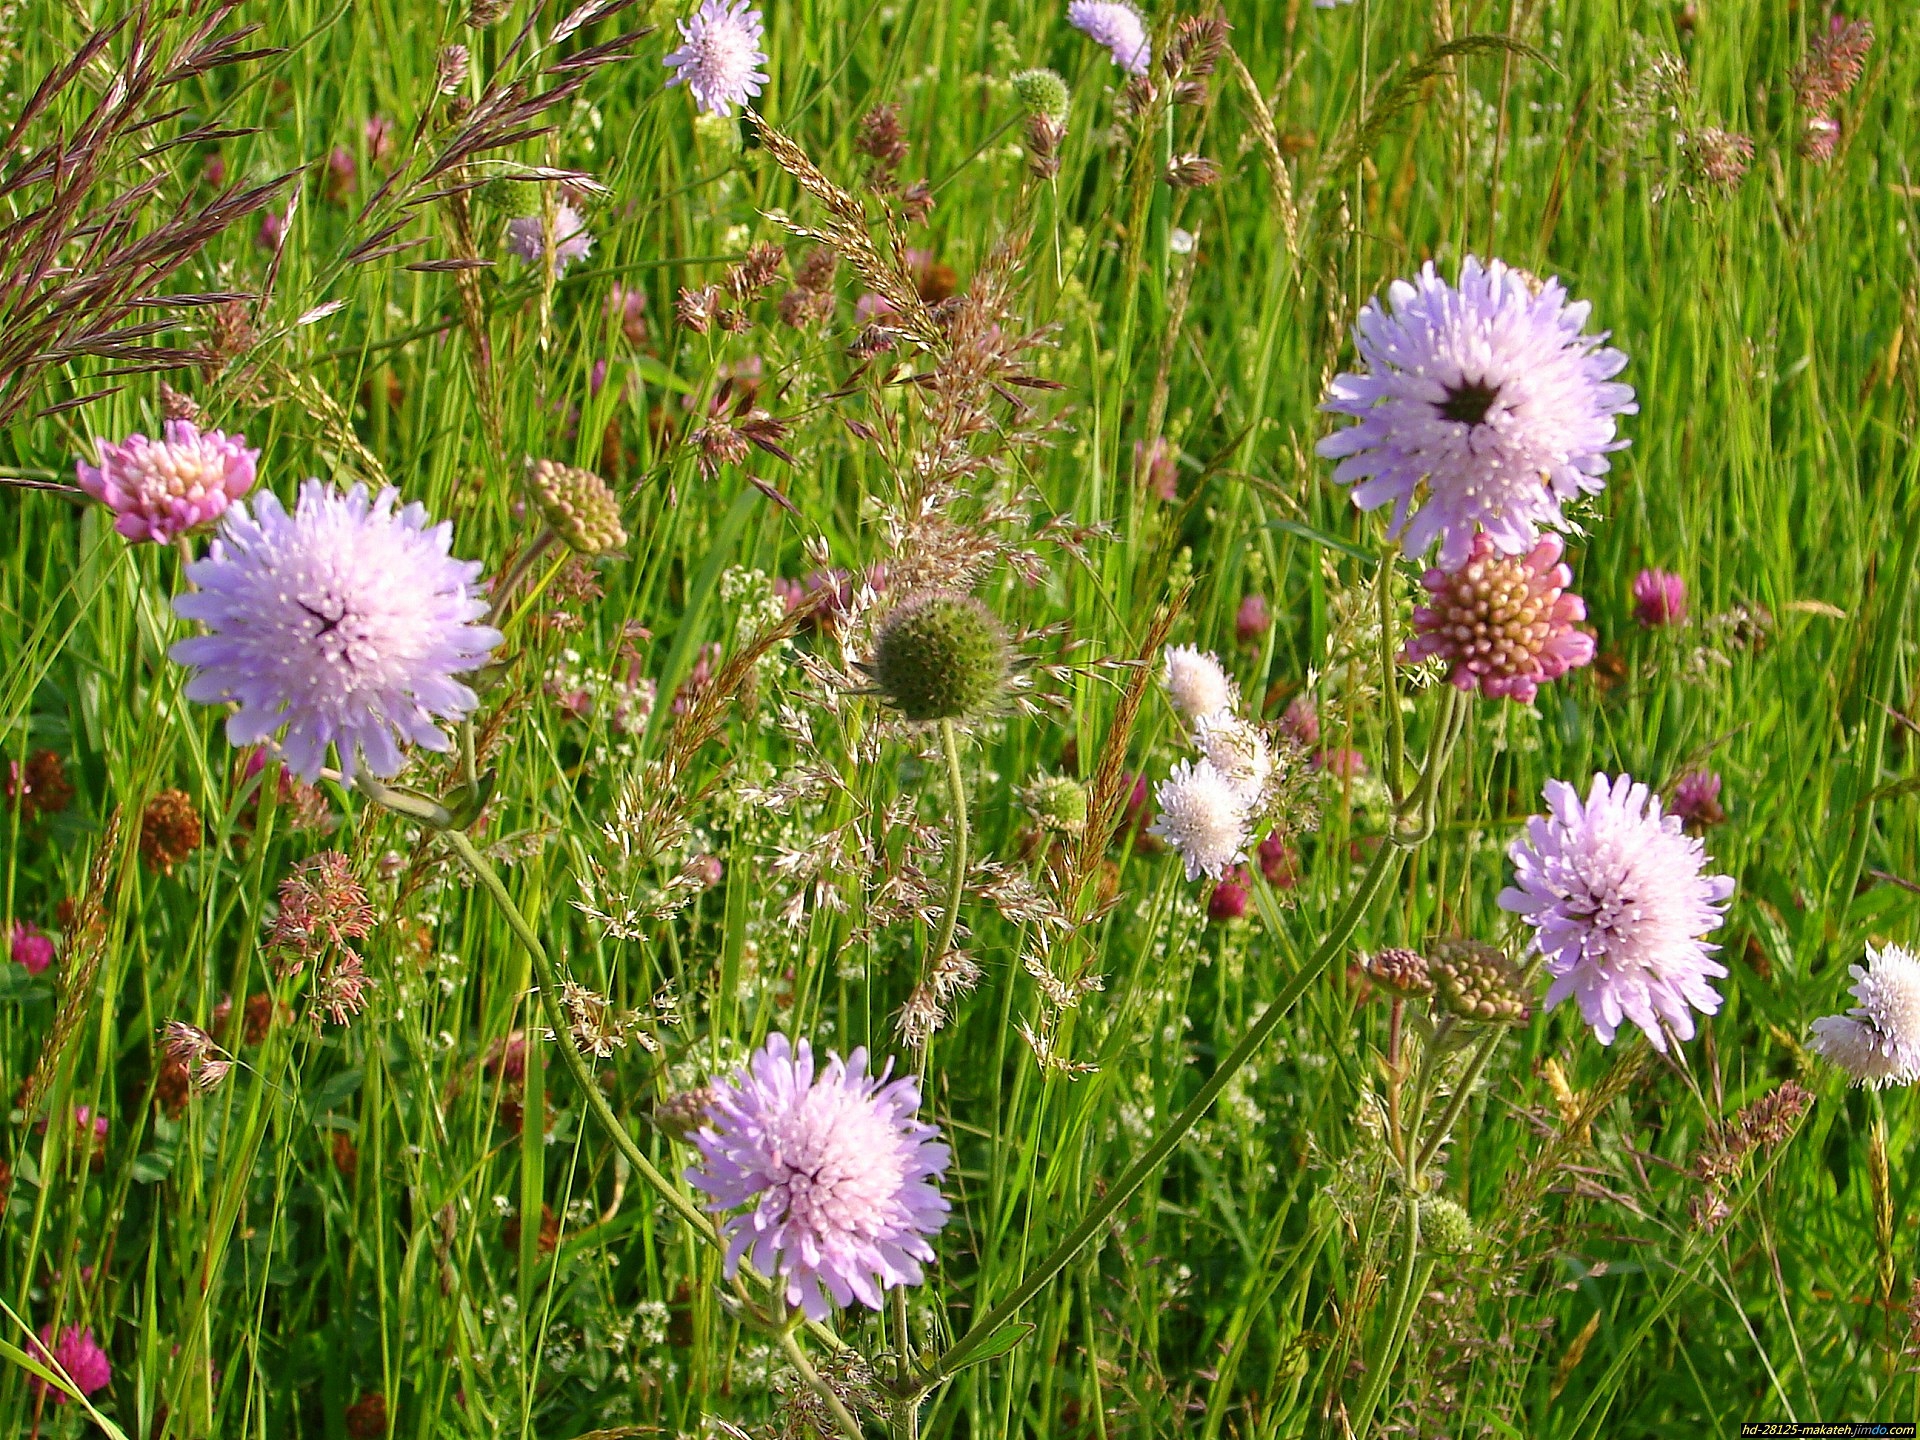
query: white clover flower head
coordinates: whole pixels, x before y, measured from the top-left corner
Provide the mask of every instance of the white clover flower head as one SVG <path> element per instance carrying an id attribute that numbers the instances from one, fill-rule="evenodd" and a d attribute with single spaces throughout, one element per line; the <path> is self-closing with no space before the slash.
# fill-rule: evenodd
<path id="1" fill-rule="evenodd" d="M 1109 50 L 1113 63 L 1130 75 L 1143 76 L 1148 72 L 1151 60 L 1151 45 L 1144 18 L 1134 6 L 1121 0 L 1072 0 L 1067 9 L 1069 23 Z"/>
<path id="2" fill-rule="evenodd" d="M 1466 562 L 1479 529 L 1500 552 L 1518 556 L 1532 550 L 1542 527 L 1565 530 L 1564 502 L 1603 489 L 1609 453 L 1627 445 L 1617 435 L 1616 416 L 1637 411 L 1632 388 L 1612 380 L 1628 363 L 1622 351 L 1604 347 L 1606 332 L 1584 333 L 1591 304 L 1570 302 L 1559 280 L 1540 281 L 1499 261 L 1468 256 L 1456 287 L 1440 279 L 1430 261 L 1412 281 L 1394 281 L 1384 306 L 1376 300 L 1364 307 L 1355 326 L 1356 347 L 1366 370 L 1337 376 L 1321 409 L 1350 416 L 1358 423 L 1324 437 L 1316 451 L 1338 461 L 1334 481 L 1353 485 L 1353 502 L 1364 511 L 1392 505 L 1390 533 L 1417 557 L 1439 542 L 1439 566 L 1452 571 Z"/>
<path id="3" fill-rule="evenodd" d="M 451 744 L 435 719 L 460 720 L 478 704 L 474 691 L 454 677 L 481 667 L 503 636 L 478 622 L 489 609 L 475 587 L 481 565 L 451 558 L 451 524 L 433 525 L 420 504 L 401 505 L 391 487 L 372 500 L 359 484 L 344 494 L 317 480 L 308 480 L 291 515 L 271 492 L 230 506 L 207 557 L 185 568 L 199 590 L 174 598 L 175 613 L 205 625 L 209 633 L 176 643 L 170 656 L 194 670 L 184 693 L 202 704 L 238 703 L 226 723 L 227 737 L 237 748 L 258 744 L 284 730 L 280 751 L 287 769 L 309 783 L 317 778 L 330 745 L 337 749 L 342 777 L 350 782 L 358 764 L 383 777 L 399 771 L 408 742 L 441 752 Z"/>
<path id="4" fill-rule="evenodd" d="M 1227 709 L 1201 716 L 1195 724 L 1194 745 L 1212 765 L 1241 791 L 1250 810 L 1257 811 L 1262 805 L 1276 769 L 1273 752 L 1261 730 Z"/>
<path id="5" fill-rule="evenodd" d="M 1533 948 L 1543 955 L 1553 980 L 1546 999 L 1548 1009 L 1572 995 L 1603 1045 L 1611 1043 L 1623 1019 L 1640 1026 L 1656 1049 L 1666 1050 L 1663 1020 L 1682 1041 L 1693 1037 L 1691 1010 L 1715 1014 L 1722 1000 L 1708 980 L 1728 973 L 1709 953 L 1716 947 L 1702 938 L 1719 925 L 1735 882 L 1729 877 L 1702 873 L 1707 858 L 1699 840 L 1686 835 L 1677 816 L 1663 815 L 1658 797 L 1632 777 L 1596 774 L 1584 805 L 1572 785 L 1551 780 L 1544 789 L 1550 814 L 1530 819 L 1526 836 L 1509 846 L 1515 884 L 1499 893 L 1498 903 L 1534 927 Z"/>
<path id="6" fill-rule="evenodd" d="M 1163 677 L 1172 706 L 1185 722 L 1195 725 L 1202 717 L 1233 709 L 1237 701 L 1236 687 L 1215 655 L 1190 646 L 1168 646 L 1165 652 Z"/>
<path id="7" fill-rule="evenodd" d="M 769 57 L 759 49 L 764 30 L 761 12 L 744 0 L 705 0 L 691 18 L 677 22 L 684 44 L 664 58 L 664 64 L 676 72 L 667 84 L 686 84 L 701 112 L 724 117 L 760 94 L 771 77 L 762 69 Z"/>
<path id="8" fill-rule="evenodd" d="M 1849 967 L 1855 981 L 1849 992 L 1861 1003 L 1841 1016 L 1824 1017 L 1814 1022 L 1811 1047 L 1847 1071 L 1854 1083 L 1877 1088 L 1892 1084 L 1909 1085 L 1920 1079 L 1920 956 L 1902 946 L 1890 945 L 1877 950 L 1869 944 L 1866 951 L 1866 964 Z"/>
<path id="9" fill-rule="evenodd" d="M 1176 765 L 1167 779 L 1156 788 L 1155 799 L 1160 813 L 1148 833 L 1166 841 L 1182 855 L 1188 881 L 1204 875 L 1218 881 L 1229 867 L 1246 859 L 1251 810 L 1242 788 L 1207 759 Z"/>

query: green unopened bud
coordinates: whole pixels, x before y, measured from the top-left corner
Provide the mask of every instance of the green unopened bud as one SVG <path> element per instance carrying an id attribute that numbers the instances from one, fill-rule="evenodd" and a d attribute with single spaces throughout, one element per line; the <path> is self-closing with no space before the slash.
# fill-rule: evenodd
<path id="1" fill-rule="evenodd" d="M 1084 787 L 1074 779 L 1060 775 L 1046 775 L 1035 778 L 1022 793 L 1022 799 L 1034 817 L 1043 828 L 1076 835 L 1085 830 L 1089 805 Z"/>
<path id="2" fill-rule="evenodd" d="M 725 115 L 703 112 L 696 116 L 694 124 L 695 135 L 698 143 L 728 155 L 738 153 L 742 148 L 742 139 L 739 125 L 735 119 Z"/>
<path id="3" fill-rule="evenodd" d="M 1065 122 L 1070 106 L 1070 92 L 1064 79 L 1056 72 L 1047 68 L 1036 68 L 1019 72 L 1012 76 L 1012 83 L 1017 98 L 1027 115 L 1044 116 L 1057 124 Z"/>
<path id="4" fill-rule="evenodd" d="M 528 491 L 545 522 L 577 553 L 593 555 L 619 549 L 628 539 L 620 520 L 619 503 L 601 478 L 591 471 L 543 459 L 530 463 L 527 474 Z"/>
<path id="5" fill-rule="evenodd" d="M 913 723 L 926 723 L 970 717 L 992 709 L 1006 688 L 1009 662 L 1007 640 L 998 622 L 983 604 L 969 596 L 935 591 L 908 599 L 888 614 L 879 627 L 873 659 L 867 668 L 883 698 Z"/>
<path id="6" fill-rule="evenodd" d="M 1443 1256 L 1461 1256 L 1471 1253 L 1476 1247 L 1478 1235 L 1470 1215 L 1459 1203 L 1445 1196 L 1429 1195 L 1420 1200 L 1420 1238 L 1424 1249 L 1431 1254 Z"/>
<path id="7" fill-rule="evenodd" d="M 1367 963 L 1367 973 L 1372 980 L 1391 993 L 1409 998 L 1419 998 L 1432 995 L 1434 987 L 1425 958 L 1415 951 L 1401 947 L 1390 947 L 1375 954 Z"/>
<path id="8" fill-rule="evenodd" d="M 1428 958 L 1428 972 L 1445 1007 L 1463 1020 L 1516 1025 L 1527 1022 L 1531 1008 L 1520 989 L 1519 971 L 1499 948 L 1469 940 L 1453 939 L 1435 943 Z"/>

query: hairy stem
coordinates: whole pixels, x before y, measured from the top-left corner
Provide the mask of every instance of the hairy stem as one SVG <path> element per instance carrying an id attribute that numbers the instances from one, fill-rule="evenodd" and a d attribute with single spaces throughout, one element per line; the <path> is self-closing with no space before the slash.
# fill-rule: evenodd
<path id="1" fill-rule="evenodd" d="M 842 1434 L 849 1440 L 863 1440 L 863 1431 L 857 1420 L 814 1368 L 799 1344 L 796 1334 L 799 1318 L 796 1314 L 788 1323 L 778 1327 L 778 1340 L 789 1361 L 807 1385 L 829 1410 Z"/>
<path id="2" fill-rule="evenodd" d="M 941 720 L 940 733 L 947 769 L 952 832 L 950 846 L 947 897 L 939 931 L 929 954 L 929 965 L 937 965 L 952 947 L 968 864 L 970 835 L 967 811 L 967 798 L 956 730 L 951 720 Z"/>
<path id="3" fill-rule="evenodd" d="M 1402 1204 L 1405 1216 L 1402 1240 L 1403 1247 L 1389 1316 L 1374 1355 L 1370 1358 L 1366 1386 L 1348 1418 L 1349 1433 L 1364 1440 L 1374 1411 L 1394 1369 L 1413 1314 L 1415 1297 L 1424 1289 L 1427 1276 L 1431 1274 L 1431 1261 L 1423 1262 L 1420 1252 L 1419 1196 L 1410 1189 L 1403 1195 Z"/>

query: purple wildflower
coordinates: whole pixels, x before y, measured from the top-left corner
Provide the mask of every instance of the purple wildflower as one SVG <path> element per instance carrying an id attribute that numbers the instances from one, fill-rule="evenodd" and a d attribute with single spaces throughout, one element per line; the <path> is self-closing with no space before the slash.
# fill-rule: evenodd
<path id="1" fill-rule="evenodd" d="M 687 1181 L 711 1197 L 707 1209 L 716 1213 L 751 1205 L 751 1212 L 724 1221 L 729 1277 L 745 1257 L 765 1274 L 785 1278 L 784 1298 L 818 1321 L 828 1317 L 830 1302 L 880 1308 L 884 1289 L 922 1282 L 921 1263 L 935 1258 L 927 1238 L 944 1228 L 950 1207 L 935 1183 L 948 1167 L 950 1152 L 935 1127 L 916 1120 L 921 1094 L 912 1076 L 890 1081 L 891 1061 L 878 1076 L 867 1074 L 867 1051 L 857 1048 L 845 1063 L 833 1054 L 817 1077 L 809 1044 L 774 1033 L 731 1082 L 716 1083 L 707 1124 L 692 1137 L 702 1161 L 686 1171 Z"/>
<path id="2" fill-rule="evenodd" d="M 1209 920 L 1217 924 L 1244 918 L 1250 905 L 1249 876 L 1245 866 L 1235 866 L 1226 872 L 1217 884 L 1209 897 L 1207 911 Z"/>
<path id="3" fill-rule="evenodd" d="M 1279 729 L 1282 734 L 1303 747 L 1310 748 L 1318 744 L 1320 737 L 1320 723 L 1315 704 L 1309 696 L 1301 695 L 1290 701 L 1279 722 Z"/>
<path id="4" fill-rule="evenodd" d="M 1237 609 L 1235 619 L 1236 638 L 1243 644 L 1253 644 L 1266 634 L 1272 624 L 1271 612 L 1265 596 L 1255 593 L 1244 596 Z"/>
<path id="5" fill-rule="evenodd" d="M 1409 660 L 1444 659 L 1451 664 L 1447 680 L 1459 689 L 1529 704 L 1540 685 L 1594 659 L 1593 637 L 1575 626 L 1586 617 L 1584 602 L 1564 589 L 1573 577 L 1561 560 L 1562 543 L 1557 535 L 1544 536 L 1524 558 L 1499 555 L 1484 532 L 1476 536 L 1467 562 L 1457 570 L 1429 569 L 1421 582 L 1431 598 L 1413 614 L 1415 634 L 1405 649 Z"/>
<path id="6" fill-rule="evenodd" d="M 432 525 L 418 503 L 396 509 L 398 493 L 389 488 L 371 501 L 361 485 L 343 495 L 317 480 L 307 481 L 293 515 L 270 493 L 232 508 L 206 559 L 186 567 L 199 591 L 175 597 L 176 614 L 205 623 L 211 633 L 175 644 L 171 657 L 197 671 L 185 687 L 188 698 L 205 703 L 239 702 L 227 721 L 227 737 L 236 747 L 258 743 L 285 727 L 282 757 L 287 768 L 309 783 L 318 776 L 329 745 L 335 745 L 347 781 L 361 761 L 376 775 L 393 775 L 404 761 L 397 739 L 444 752 L 450 743 L 433 718 L 461 718 L 478 704 L 473 690 L 453 677 L 480 667 L 503 636 L 476 623 L 488 609 L 474 587 L 481 566 L 450 557 L 451 524 Z"/>
<path id="7" fill-rule="evenodd" d="M 1142 76 L 1148 72 L 1151 60 L 1151 46 L 1143 16 L 1133 5 L 1122 0 L 1071 0 L 1068 9 L 1068 22 L 1111 52 L 1112 63 L 1131 75 Z"/>
<path id="8" fill-rule="evenodd" d="M 1616 437 L 1616 415 L 1637 411 L 1631 387 L 1610 381 L 1627 363 L 1623 352 L 1602 346 L 1606 333 L 1584 334 L 1590 303 L 1571 303 L 1558 280 L 1541 282 L 1500 262 L 1467 257 L 1456 288 L 1442 281 L 1429 261 L 1413 282 L 1395 281 L 1385 306 L 1369 301 L 1355 327 L 1356 346 L 1367 371 L 1337 377 L 1321 409 L 1353 416 L 1359 423 L 1324 437 L 1317 448 L 1321 456 L 1338 459 L 1335 482 L 1354 483 L 1353 500 L 1364 511 L 1392 504 L 1391 533 L 1417 556 L 1439 541 L 1439 565 L 1455 569 L 1467 559 L 1478 527 L 1508 555 L 1531 551 L 1542 526 L 1565 530 L 1562 503 L 1603 487 L 1609 452 L 1627 445 Z"/>
<path id="9" fill-rule="evenodd" d="M 244 435 L 229 436 L 218 430 L 203 433 L 189 420 L 167 420 L 160 441 L 135 432 L 117 446 L 97 439 L 98 465 L 77 464 L 80 489 L 116 512 L 115 530 L 129 540 L 163 542 L 220 516 L 231 502 L 243 496 L 254 486 L 259 450 L 246 447 Z"/>
<path id="10" fill-rule="evenodd" d="M 1685 623 L 1687 615 L 1687 587 L 1682 576 L 1664 570 L 1650 568 L 1639 571 L 1632 583 L 1636 619 L 1641 626 L 1649 629 Z"/>
<path id="11" fill-rule="evenodd" d="M 1735 882 L 1729 877 L 1702 873 L 1707 858 L 1699 840 L 1686 836 L 1677 817 L 1662 814 L 1658 797 L 1631 777 L 1596 774 L 1585 804 L 1566 782 L 1550 781 L 1544 789 L 1550 814 L 1531 818 L 1526 837 L 1509 846 L 1516 882 L 1497 897 L 1500 907 L 1519 914 L 1536 931 L 1533 943 L 1554 978 L 1546 999 L 1548 1008 L 1573 995 L 1602 1044 L 1610 1044 L 1623 1019 L 1640 1026 L 1656 1049 L 1666 1050 L 1663 1019 L 1683 1041 L 1695 1033 L 1689 1007 L 1710 1015 L 1722 1001 L 1708 980 L 1728 973 L 1708 952 L 1718 948 L 1701 938 L 1719 925 Z"/>
<path id="12" fill-rule="evenodd" d="M 54 957 L 54 943 L 50 937 L 17 920 L 12 929 L 10 952 L 11 959 L 25 968 L 29 975 L 39 975 L 52 964 Z"/>
<path id="13" fill-rule="evenodd" d="M 1697 834 L 1724 821 L 1727 817 L 1719 799 L 1722 787 L 1722 777 L 1712 770 L 1693 770 L 1684 775 L 1675 783 L 1669 813 L 1679 818 L 1690 832 Z"/>
<path id="14" fill-rule="evenodd" d="M 595 239 L 586 227 L 584 218 L 570 205 L 562 202 L 555 207 L 552 226 L 553 245 L 551 263 L 556 277 L 561 276 L 572 263 L 588 258 Z M 514 218 L 508 222 L 508 249 L 530 264 L 539 262 L 546 253 L 547 233 L 545 217 L 538 215 Z"/>
<path id="15" fill-rule="evenodd" d="M 743 0 L 705 0 L 690 19 L 677 22 L 684 43 L 662 62 L 676 72 L 667 84 L 686 84 L 700 111 L 725 116 L 759 95 L 770 77 L 762 68 L 769 58 L 759 47 L 764 31 L 761 13 Z"/>
<path id="16" fill-rule="evenodd" d="M 30 1345 L 36 1359 L 45 1365 L 50 1361 L 70 1379 L 82 1395 L 90 1396 L 108 1385 L 111 1380 L 111 1365 L 104 1351 L 94 1338 L 91 1328 L 72 1326 L 63 1330 L 55 1342 L 51 1325 L 41 1327 L 38 1340 Z M 36 1392 L 50 1391 L 56 1404 L 65 1405 L 70 1398 L 63 1390 L 57 1390 L 36 1378 L 31 1383 Z"/>

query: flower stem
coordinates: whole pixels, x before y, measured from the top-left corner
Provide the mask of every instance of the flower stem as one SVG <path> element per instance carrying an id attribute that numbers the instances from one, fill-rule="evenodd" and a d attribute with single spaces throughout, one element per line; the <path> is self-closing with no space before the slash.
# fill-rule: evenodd
<path id="1" fill-rule="evenodd" d="M 940 928 L 929 955 L 929 965 L 937 965 L 952 947 L 967 869 L 970 838 L 965 784 L 956 730 L 951 720 L 942 720 L 939 727 L 947 768 L 952 833 L 950 847 L 947 897 Z"/>
<path id="2" fill-rule="evenodd" d="M 1364 1440 L 1373 1413 L 1395 1366 L 1413 1315 L 1415 1297 L 1423 1290 L 1431 1268 L 1431 1260 L 1423 1262 L 1420 1253 L 1419 1196 L 1409 1188 L 1402 1197 L 1405 1219 L 1402 1240 L 1403 1249 L 1388 1322 L 1380 1337 L 1380 1344 L 1370 1362 L 1366 1386 L 1348 1419 L 1349 1433 Z"/>
<path id="3" fill-rule="evenodd" d="M 632 1167 L 705 1242 L 720 1249 L 720 1240 L 711 1221 L 654 1166 L 613 1112 L 570 1035 L 568 1021 L 559 1004 L 559 980 L 540 940 L 505 888 L 498 874 L 461 830 L 442 830 L 441 835 L 498 905 L 505 919 L 532 959 L 541 1002 L 558 1043 L 556 1047 L 590 1111 Z"/>
<path id="4" fill-rule="evenodd" d="M 827 1407 L 843 1435 L 849 1440 L 863 1440 L 863 1431 L 857 1420 L 814 1368 L 799 1345 L 796 1335 L 800 1317 L 796 1312 L 789 1321 L 777 1329 L 778 1341 L 790 1362 L 806 1384 Z"/>
<path id="5" fill-rule="evenodd" d="M 1484 1037 L 1461 1077 L 1438 1124 L 1419 1150 L 1410 1173 L 1416 1179 L 1425 1170 L 1446 1140 L 1465 1107 L 1475 1085 L 1501 1038 L 1501 1028 L 1495 1027 Z"/>

